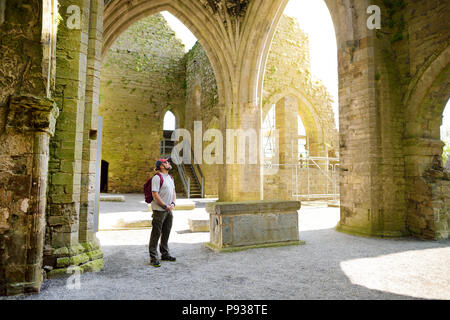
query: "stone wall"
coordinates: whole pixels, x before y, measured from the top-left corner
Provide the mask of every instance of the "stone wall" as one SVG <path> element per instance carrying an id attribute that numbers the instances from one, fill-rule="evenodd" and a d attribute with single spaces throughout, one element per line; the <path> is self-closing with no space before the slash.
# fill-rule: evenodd
<path id="1" fill-rule="evenodd" d="M 103 60 L 101 79 L 101 100 L 99 113 L 103 118 L 103 134 L 102 159 L 109 163 L 108 191 L 124 193 L 128 192 L 143 192 L 143 185 L 151 174 L 156 160 L 160 157 L 160 144 L 163 134 L 163 121 L 166 110 L 171 110 L 177 118 L 178 124 L 182 126 L 184 121 L 185 86 L 185 74 L 184 45 L 176 38 L 174 33 L 160 14 L 156 14 L 134 24 L 121 35 L 107 53 Z M 177 190 L 182 191 L 181 185 L 177 182 Z"/>
<path id="2" fill-rule="evenodd" d="M 204 132 L 209 129 L 219 129 L 219 123 L 222 111 L 218 103 L 218 96 L 216 80 L 213 69 L 205 52 L 198 41 L 186 55 L 186 102 L 185 107 L 186 123 L 186 127 L 191 133 L 192 141 L 194 141 L 194 121 L 201 121 L 202 125 L 202 131 Z M 202 163 L 200 167 L 205 178 L 205 197 L 217 197 L 218 193 L 219 173 L 219 165 Z M 203 142 L 203 149 L 211 142 Z"/>
<path id="3" fill-rule="evenodd" d="M 406 224 L 408 228 L 412 233 L 421 238 L 447 239 L 449 235 L 450 215 L 450 172 L 444 171 L 437 162 L 435 165 L 427 169 L 422 177 L 414 179 L 414 196 L 409 197 L 409 205 L 411 210 L 407 216 Z"/>

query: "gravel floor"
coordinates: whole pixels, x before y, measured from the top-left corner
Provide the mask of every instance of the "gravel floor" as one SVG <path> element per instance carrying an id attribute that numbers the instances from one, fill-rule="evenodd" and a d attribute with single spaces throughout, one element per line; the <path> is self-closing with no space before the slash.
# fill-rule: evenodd
<path id="1" fill-rule="evenodd" d="M 205 216 L 203 206 L 193 211 L 176 211 L 170 242 L 171 252 L 178 258 L 177 262 L 163 262 L 161 269 L 148 266 L 148 241 L 151 230 L 113 231 L 98 231 L 104 254 L 105 268 L 97 273 L 88 273 L 81 275 L 78 289 L 66 279 L 46 280 L 39 295 L 3 299 L 156 299 L 207 299 L 260 299 L 264 300 L 293 299 L 450 299 L 450 241 L 427 242 L 410 239 L 387 240 L 356 237 L 336 232 L 334 227 L 339 219 L 339 209 L 326 207 L 318 203 L 309 205 L 305 203 L 299 213 L 300 238 L 307 243 L 301 246 L 257 249 L 231 253 L 216 253 L 204 247 L 204 243 L 209 241 L 209 233 L 192 233 L 188 231 L 188 217 Z M 102 216 L 111 212 L 120 212 L 120 206 L 127 209 L 123 211 L 138 210 L 147 216 L 141 195 L 127 195 L 127 203 L 102 204 Z"/>

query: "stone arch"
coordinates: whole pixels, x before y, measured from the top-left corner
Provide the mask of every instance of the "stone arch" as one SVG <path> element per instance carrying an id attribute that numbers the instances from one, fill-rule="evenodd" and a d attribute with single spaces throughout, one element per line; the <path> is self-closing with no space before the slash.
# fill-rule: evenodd
<path id="1" fill-rule="evenodd" d="M 446 191 L 450 186 L 449 175 L 444 170 L 441 156 L 444 143 L 441 141 L 440 130 L 444 109 L 450 97 L 450 47 L 447 46 L 433 61 L 423 68 L 418 77 L 413 80 L 404 103 L 408 107 L 406 117 L 404 155 L 405 153 L 405 168 L 407 211 L 406 222 L 408 230 L 414 235 L 419 237 L 439 239 L 448 237 L 448 221 L 450 214 L 448 208 L 450 197 Z"/>
<path id="2" fill-rule="evenodd" d="M 448 47 L 428 65 L 412 83 L 405 100 L 405 104 L 407 108 L 405 131 L 404 133 L 405 143 L 405 159 L 407 176 L 422 176 L 424 172 L 432 163 L 434 158 L 442 153 L 442 148 L 443 144 L 440 139 L 440 127 L 442 123 L 442 115 L 445 107 L 450 97 L 450 56 L 450 47 Z"/>
<path id="3" fill-rule="evenodd" d="M 136 21 L 161 11 L 168 11 L 183 23 L 195 36 L 204 49 L 210 61 L 215 74 L 219 93 L 223 88 L 224 78 L 222 70 L 228 69 L 230 64 L 223 52 L 226 52 L 222 42 L 216 40 L 217 27 L 212 18 L 205 9 L 198 1 L 190 0 L 186 1 L 168 0 L 140 0 L 131 2 L 127 2 L 118 0 L 112 0 L 106 5 L 103 18 L 103 46 L 102 57 L 119 35 Z"/>
<path id="4" fill-rule="evenodd" d="M 412 83 L 406 95 L 405 104 L 408 108 L 407 113 L 405 137 L 408 138 L 418 136 L 425 138 L 439 139 L 439 131 L 435 128 L 440 126 L 442 119 L 439 119 L 450 96 L 450 80 L 450 46 L 447 46 L 433 61 L 423 68 L 422 72 L 419 72 L 419 76 L 410 83 Z M 426 122 L 429 122 L 432 127 L 426 128 Z"/>
<path id="5" fill-rule="evenodd" d="M 317 111 L 309 100 L 305 98 L 304 94 L 296 89 L 292 88 L 287 88 L 286 90 L 280 93 L 273 95 L 263 107 L 263 121 L 272 106 L 272 105 L 277 103 L 278 101 L 287 96 L 292 96 L 296 98 L 298 102 L 298 114 L 302 120 L 306 130 L 307 135 L 311 140 L 311 142 L 318 143 L 322 143 L 324 138 L 322 125 L 320 120 L 320 116 Z"/>
<path id="6" fill-rule="evenodd" d="M 356 38 L 355 33 L 366 33 L 365 27 L 360 30 L 355 27 L 359 25 L 354 13 L 356 5 L 355 5 L 353 0 L 344 0 L 342 5 L 333 0 L 324 0 L 324 1 L 328 8 L 334 27 L 336 39 L 338 46 L 338 55 L 340 50 L 345 51 L 349 51 L 353 54 L 355 44 L 351 42 Z M 263 82 L 265 67 L 270 50 L 271 44 L 273 38 L 279 21 L 285 8 L 290 0 L 274 0 L 271 12 L 270 23 L 268 23 L 269 32 L 265 35 L 264 39 L 260 40 L 262 51 L 259 59 L 255 61 L 255 65 L 257 65 L 260 71 L 258 74 L 257 83 L 256 85 L 257 89 L 256 93 L 260 97 L 262 96 Z M 339 64 L 342 64 L 341 58 L 340 60 L 338 56 Z M 349 50 L 348 47 L 354 48 Z M 339 79 L 343 76 L 339 75 Z"/>

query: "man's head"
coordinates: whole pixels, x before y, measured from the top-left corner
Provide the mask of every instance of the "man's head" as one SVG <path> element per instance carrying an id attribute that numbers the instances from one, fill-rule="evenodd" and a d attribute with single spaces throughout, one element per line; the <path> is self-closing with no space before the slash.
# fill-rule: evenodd
<path id="1" fill-rule="evenodd" d="M 157 160 L 155 165 L 155 169 L 164 172 L 166 172 L 172 169 L 172 167 L 170 163 L 170 158 L 164 159 L 162 158 Z"/>

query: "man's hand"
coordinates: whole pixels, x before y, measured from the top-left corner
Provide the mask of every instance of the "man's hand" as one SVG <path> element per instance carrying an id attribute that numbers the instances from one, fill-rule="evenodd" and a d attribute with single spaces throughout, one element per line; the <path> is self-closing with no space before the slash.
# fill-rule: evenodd
<path id="1" fill-rule="evenodd" d="M 174 207 L 174 205 L 172 204 L 166 207 L 166 211 L 172 211 L 172 210 Z"/>

